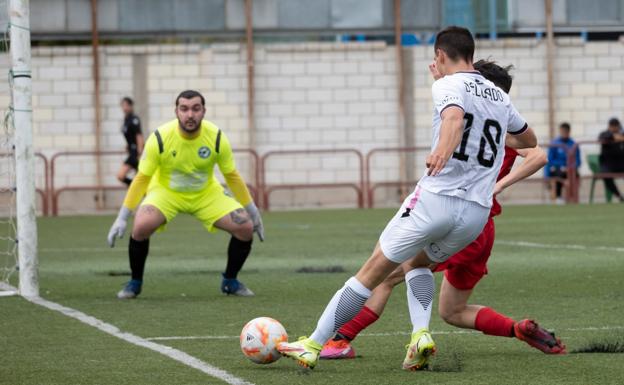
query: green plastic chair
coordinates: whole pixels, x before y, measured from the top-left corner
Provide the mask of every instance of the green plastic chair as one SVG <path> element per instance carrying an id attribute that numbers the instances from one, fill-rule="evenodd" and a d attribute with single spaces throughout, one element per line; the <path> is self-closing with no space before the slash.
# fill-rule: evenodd
<path id="1" fill-rule="evenodd" d="M 587 162 L 590 169 L 594 175 L 592 178 L 590 190 L 590 194 L 589 203 L 593 203 L 594 196 L 594 192 L 596 181 L 602 179 L 595 177 L 595 173 L 596 174 L 600 173 L 600 169 L 599 154 L 587 154 Z M 612 199 L 612 194 L 610 190 L 605 189 L 605 197 L 606 201 L 610 203 Z"/>

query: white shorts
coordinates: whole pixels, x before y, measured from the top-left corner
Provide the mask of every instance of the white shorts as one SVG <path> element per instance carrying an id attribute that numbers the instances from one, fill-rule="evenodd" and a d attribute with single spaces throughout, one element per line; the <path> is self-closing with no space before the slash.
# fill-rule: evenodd
<path id="1" fill-rule="evenodd" d="M 386 257 L 396 263 L 402 263 L 417 255 L 421 250 L 425 251 L 431 261 L 438 263 L 443 262 L 472 242 L 481 232 L 489 217 L 490 209 L 473 202 L 456 197 L 436 194 L 424 190 L 417 186 L 415 191 L 407 197 L 399 210 L 386 226 L 379 239 L 381 249 Z"/>

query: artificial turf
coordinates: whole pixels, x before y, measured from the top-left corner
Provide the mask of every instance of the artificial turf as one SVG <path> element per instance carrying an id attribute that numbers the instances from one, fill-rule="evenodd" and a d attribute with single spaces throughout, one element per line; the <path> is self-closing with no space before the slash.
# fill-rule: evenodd
<path id="1" fill-rule="evenodd" d="M 292 339 L 311 332 L 328 299 L 369 255 L 393 209 L 278 212 L 264 214 L 267 241 L 254 243 L 252 254 L 239 278 L 258 294 L 253 298 L 226 297 L 219 292 L 220 273 L 225 267 L 226 234 L 207 234 L 199 223 L 190 217 L 178 217 L 164 233 L 153 236 L 143 292 L 137 300 L 119 301 L 114 296 L 127 279 L 126 239 L 114 249 L 106 247 L 105 238 L 113 217 L 103 216 L 40 218 L 39 223 L 41 296 L 76 309 L 142 337 L 192 336 L 200 339 L 157 341 L 179 349 L 255 384 L 398 384 L 406 383 L 449 384 L 618 384 L 624 381 L 624 355 L 620 353 L 545 355 L 516 340 L 466 332 L 443 323 L 434 310 L 431 328 L 439 349 L 430 371 L 413 373 L 400 370 L 410 329 L 403 284 L 397 288 L 382 318 L 353 343 L 359 358 L 352 360 L 321 362 L 314 371 L 304 371 L 285 358 L 271 365 L 254 365 L 241 354 L 237 337 L 246 321 L 259 316 L 270 316 L 282 322 Z M 515 318 L 533 317 L 560 336 L 571 351 L 597 343 L 621 343 L 624 339 L 624 246 L 624 205 L 573 206 L 509 206 L 497 220 L 497 241 L 489 265 L 489 273 L 475 289 L 472 302 L 488 305 Z M 223 382 L 159 354 L 124 342 L 79 322 L 16 297 L 0 298 L 0 384 L 150 384 L 210 384 Z M 343 272 L 306 274 L 295 272 L 302 267 L 323 268 L 341 265 Z"/>

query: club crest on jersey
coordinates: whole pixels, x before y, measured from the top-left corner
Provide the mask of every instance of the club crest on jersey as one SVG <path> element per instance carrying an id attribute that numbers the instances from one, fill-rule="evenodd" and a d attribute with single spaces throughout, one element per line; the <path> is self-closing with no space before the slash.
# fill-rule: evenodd
<path id="1" fill-rule="evenodd" d="M 207 146 L 203 146 L 198 150 L 198 154 L 200 158 L 205 159 L 209 157 L 211 153 L 211 151 Z"/>

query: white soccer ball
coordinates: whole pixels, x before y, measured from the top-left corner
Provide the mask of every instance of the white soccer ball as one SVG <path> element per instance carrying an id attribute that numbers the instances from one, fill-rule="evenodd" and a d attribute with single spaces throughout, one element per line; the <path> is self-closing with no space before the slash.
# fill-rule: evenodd
<path id="1" fill-rule="evenodd" d="M 259 364 L 268 364 L 277 361 L 281 356 L 276 348 L 278 343 L 283 342 L 287 342 L 288 336 L 285 329 L 277 320 L 267 317 L 260 317 L 252 320 L 247 323 L 242 330 L 240 336 L 240 344 L 243 354 L 252 361 Z"/>

